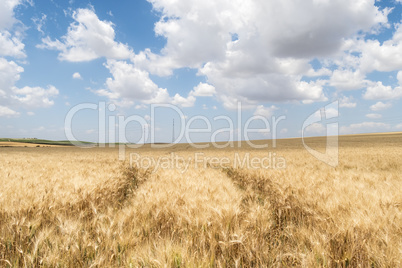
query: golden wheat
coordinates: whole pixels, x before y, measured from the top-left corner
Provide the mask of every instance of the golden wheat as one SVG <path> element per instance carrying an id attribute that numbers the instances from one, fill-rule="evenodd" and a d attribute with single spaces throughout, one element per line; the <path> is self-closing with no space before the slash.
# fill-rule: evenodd
<path id="1" fill-rule="evenodd" d="M 299 139 L 278 141 L 278 147 L 258 150 L 247 147 L 197 150 L 184 144 L 164 149 L 143 148 L 127 150 L 125 163 L 118 161 L 118 149 L 98 148 L 87 149 L 73 148 L 0 148 L 0 266 L 10 267 L 19 266 L 69 266 L 102 267 L 106 266 L 161 267 L 237 267 L 274 266 L 333 267 L 400 267 L 402 256 L 402 215 L 401 211 L 402 167 L 402 134 L 391 134 L 340 137 L 340 164 L 334 168 L 313 158 L 302 146 Z M 236 160 L 248 159 L 285 160 L 286 164 L 263 169 L 236 165 Z M 316 138 L 306 141 L 313 147 L 322 151 L 325 139 Z M 129 161 L 133 154 L 142 166 L 130 166 Z M 257 141 L 262 144 L 268 141 Z"/>

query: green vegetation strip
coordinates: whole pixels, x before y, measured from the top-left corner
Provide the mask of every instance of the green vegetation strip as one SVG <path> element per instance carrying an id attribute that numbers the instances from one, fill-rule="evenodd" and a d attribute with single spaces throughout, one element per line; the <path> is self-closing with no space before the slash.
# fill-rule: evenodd
<path id="1" fill-rule="evenodd" d="M 4 138 L 0 138 L 0 142 L 10 142 L 29 143 L 36 144 L 53 145 L 70 146 L 74 145 L 69 141 L 55 141 L 39 139 L 14 139 Z M 90 145 L 95 143 L 81 141 L 81 143 Z"/>

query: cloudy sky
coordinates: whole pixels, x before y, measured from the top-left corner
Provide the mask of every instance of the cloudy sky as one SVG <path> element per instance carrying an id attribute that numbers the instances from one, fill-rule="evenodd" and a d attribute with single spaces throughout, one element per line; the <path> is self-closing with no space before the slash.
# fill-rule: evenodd
<path id="1" fill-rule="evenodd" d="M 173 118 L 178 129 L 182 120 L 191 121 L 193 127 L 205 128 L 206 123 L 193 117 L 199 115 L 210 119 L 212 131 L 230 127 L 229 122 L 215 117 L 228 116 L 234 120 L 233 130 L 243 127 L 248 118 L 257 115 L 268 119 L 272 124 L 272 117 L 287 117 L 279 123 L 277 131 L 279 137 L 300 137 L 303 122 L 317 110 L 335 101 L 339 101 L 339 134 L 387 131 L 402 131 L 402 1 L 346 0 L 286 0 L 278 1 L 256 0 L 172 0 L 68 1 L 0 0 L 0 136 L 13 138 L 34 137 L 58 140 L 65 140 L 65 117 L 76 105 L 92 103 L 101 109 L 80 110 L 72 119 L 71 129 L 77 139 L 97 141 L 100 131 L 97 120 L 106 118 L 105 126 L 117 131 L 113 135 L 118 136 L 118 116 L 138 115 L 154 127 L 158 141 L 171 141 Z M 136 142 L 143 132 L 137 123 L 133 122 L 125 126 L 127 141 Z M 163 108 L 156 109 L 155 117 L 151 118 L 151 105 L 160 103 L 176 105 L 182 113 Z M 309 135 L 325 135 L 325 121 L 308 128 Z M 252 134 L 249 138 L 258 139 L 270 137 L 272 133 L 262 130 Z M 195 141 L 208 140 L 206 133 L 192 136 Z M 261 129 L 263 120 L 255 120 L 249 125 Z M 237 108 L 241 102 L 242 123 L 239 123 Z M 231 134 L 221 132 L 218 139 L 226 140 Z"/>

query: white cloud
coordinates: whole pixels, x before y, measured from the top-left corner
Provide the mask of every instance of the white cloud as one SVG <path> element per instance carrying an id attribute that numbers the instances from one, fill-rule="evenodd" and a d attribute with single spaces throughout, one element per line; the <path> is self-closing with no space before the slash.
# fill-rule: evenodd
<path id="1" fill-rule="evenodd" d="M 382 43 L 378 40 L 371 38 L 365 38 L 365 34 L 360 34 L 344 40 L 341 53 L 337 53 L 334 57 L 325 58 L 320 61 L 324 67 L 331 67 L 335 66 L 343 71 L 334 71 L 329 84 L 334 86 L 341 90 L 367 88 L 363 96 L 365 99 L 387 99 L 400 98 L 402 95 L 402 81 L 399 82 L 399 87 L 392 88 L 392 87 L 383 85 L 382 81 L 376 82 L 365 79 L 366 75 L 373 71 L 388 72 L 402 69 L 402 27 L 400 23 L 392 25 L 384 22 L 379 24 L 387 28 L 394 29 L 393 35 L 390 39 L 382 41 Z M 383 10 L 384 16 L 390 12 L 398 12 L 394 9 L 387 8 Z M 378 26 L 371 31 L 376 34 L 380 33 Z"/>
<path id="2" fill-rule="evenodd" d="M 379 10 L 372 0 L 363 0 L 352 3 L 348 0 L 328 1 L 307 0 L 302 2 L 284 1 L 203 0 L 148 0 L 159 13 L 161 18 L 155 25 L 155 34 L 166 38 L 166 44 L 160 52 L 152 52 L 149 48 L 134 55 L 129 46 L 115 40 L 115 27 L 112 22 L 100 20 L 93 9 L 77 9 L 73 14 L 74 22 L 70 24 L 66 34 L 58 39 L 44 38 L 40 47 L 59 50 L 59 60 L 74 61 L 87 61 L 102 57 L 108 58 L 106 65 L 112 76 L 106 80 L 105 88 L 95 91 L 99 95 L 105 96 L 123 105 L 132 105 L 136 102 L 147 104 L 157 102 L 173 103 L 186 107 L 192 107 L 199 96 L 215 96 L 227 108 L 236 108 L 238 102 L 242 102 L 244 108 L 258 109 L 260 102 L 275 102 L 298 101 L 306 104 L 328 100 L 325 87 L 329 85 L 341 90 L 360 89 L 368 85 L 364 99 L 388 99 L 402 96 L 401 86 L 394 89 L 365 80 L 367 71 L 374 69 L 382 70 L 399 67 L 399 63 L 384 67 L 389 58 L 389 51 L 395 54 L 397 63 L 399 55 L 394 49 L 401 43 L 402 27 L 397 26 L 393 38 L 380 45 L 360 38 L 367 32 L 376 32 L 381 27 L 388 27 L 387 17 L 389 9 Z M 150 74 L 161 76 L 171 76 L 174 70 L 183 67 L 197 68 L 199 76 L 205 76 L 207 83 L 201 83 L 192 89 L 186 97 L 179 94 L 170 96 L 168 90 L 160 87 L 152 81 Z M 340 107 L 355 108 L 357 103 L 346 97 L 340 102 Z M 321 68 L 312 67 L 311 61 L 316 58 L 323 59 Z M 323 76 L 330 76 L 329 80 L 321 80 Z M 338 69 L 332 72 L 335 64 Z"/>
<path id="3" fill-rule="evenodd" d="M 366 76 L 358 71 L 353 72 L 349 70 L 335 70 L 332 75 L 329 82 L 331 86 L 332 86 L 339 90 L 354 90 L 363 88 L 366 84 L 365 77 Z"/>
<path id="4" fill-rule="evenodd" d="M 216 94 L 216 90 L 214 86 L 210 85 L 209 84 L 200 82 L 193 90 L 190 94 L 194 96 L 209 97 L 211 97 L 215 95 Z"/>
<path id="5" fill-rule="evenodd" d="M 348 126 L 342 126 L 340 129 L 340 133 L 343 134 L 354 134 L 372 132 L 383 132 L 390 129 L 390 125 L 385 123 L 377 122 L 364 122 L 362 123 L 352 124 Z"/>
<path id="6" fill-rule="evenodd" d="M 75 72 L 72 77 L 74 78 L 72 79 L 82 79 L 82 78 L 80 74 L 81 73 Z"/>
<path id="7" fill-rule="evenodd" d="M 326 68 L 322 68 L 317 70 L 315 70 L 312 68 L 306 73 L 304 74 L 308 77 L 313 77 L 326 76 L 330 76 L 332 73 L 332 71 Z"/>
<path id="8" fill-rule="evenodd" d="M 383 85 L 381 81 L 379 81 L 368 87 L 366 91 L 363 95 L 363 99 L 376 100 L 382 99 L 385 100 L 394 99 L 398 99 L 402 97 L 402 86 L 395 87 L 393 90 L 391 86 L 387 86 Z"/>
<path id="9" fill-rule="evenodd" d="M 3 106 L 0 105 L 0 117 L 5 117 L 18 116 L 19 114 L 19 113 L 7 107 Z"/>
<path id="10" fill-rule="evenodd" d="M 21 31 L 24 27 L 13 27 L 18 21 L 14 16 L 14 9 L 22 2 L 18 0 L 2 0 L 0 3 L 0 56 L 7 56 L 21 58 L 25 58 L 24 45 L 22 42 L 23 34 Z"/>
<path id="11" fill-rule="evenodd" d="M 107 79 L 105 84 L 108 89 L 102 89 L 95 91 L 96 94 L 107 97 L 115 102 L 120 106 L 124 106 L 124 103 L 128 105 L 133 105 L 134 101 L 139 101 L 146 104 L 157 103 L 171 103 L 185 107 L 189 107 L 193 106 L 196 99 L 194 96 L 190 95 L 186 98 L 177 94 L 172 98 L 166 89 L 160 88 L 150 79 L 148 72 L 138 69 L 132 64 L 125 62 L 127 61 L 108 60 L 105 65 L 112 75 L 113 76 Z"/>
<path id="12" fill-rule="evenodd" d="M 338 110 L 338 108 L 329 107 L 331 108 L 326 108 L 325 111 L 325 117 L 328 119 L 335 118 L 339 116 L 340 114 Z"/>
<path id="13" fill-rule="evenodd" d="M 171 99 L 167 89 L 158 88 L 152 95 L 149 99 L 142 101 L 146 104 L 165 103 L 171 103 Z"/>
<path id="14" fill-rule="evenodd" d="M 27 86 L 20 88 L 16 87 L 15 84 L 20 78 L 20 74 L 25 70 L 23 68 L 12 61 L 8 61 L 4 58 L 0 58 L 0 105 L 6 106 L 11 110 L 15 108 L 21 107 L 28 108 L 37 108 L 48 107 L 54 104 L 53 100 L 50 99 L 58 95 L 58 90 L 54 86 L 50 86 L 46 89 L 39 87 L 31 87 Z"/>
<path id="15" fill-rule="evenodd" d="M 114 25 L 108 21 L 101 21 L 92 9 L 78 9 L 73 14 L 73 18 L 75 22 L 70 24 L 67 34 L 60 39 L 63 41 L 57 40 L 53 41 L 48 37 L 42 39 L 42 44 L 37 47 L 43 48 L 60 50 L 59 59 L 62 60 L 75 62 L 88 61 L 93 60 L 97 58 L 104 57 L 112 59 L 128 59 L 132 53 L 129 47 L 126 45 L 115 41 L 115 32 L 113 28 Z"/>
<path id="16" fill-rule="evenodd" d="M 370 106 L 370 109 L 373 111 L 379 111 L 387 109 L 393 106 L 392 105 L 391 103 L 384 103 L 380 101 L 375 104 Z"/>
<path id="17" fill-rule="evenodd" d="M 0 2 L 0 29 L 4 29 L 11 28 L 17 21 L 14 16 L 14 8 L 20 4 L 22 2 L 19 0 L 3 0 L 1 1 Z"/>
<path id="18" fill-rule="evenodd" d="M 258 105 L 254 113 L 254 115 L 258 115 L 267 118 L 271 117 L 274 113 L 274 111 L 278 110 L 279 108 L 273 105 L 269 107 L 265 107 L 262 105 Z"/>
<path id="19" fill-rule="evenodd" d="M 346 0 L 332 1 L 319 1 L 313 0 L 296 2 L 284 1 L 249 1 L 237 0 L 233 1 L 193 0 L 180 1 L 158 0 L 149 0 L 155 9 L 161 13 L 161 19 L 155 26 L 155 33 L 166 38 L 166 44 L 160 54 L 152 53 L 149 49 L 139 53 L 132 58 L 136 66 L 157 75 L 171 75 L 173 69 L 184 67 L 198 68 L 200 75 L 206 76 L 208 83 L 216 88 L 216 95 L 226 108 L 235 107 L 238 100 L 247 106 L 255 108 L 257 103 L 263 101 L 302 101 L 306 103 L 326 100 L 323 90 L 326 81 L 303 81 L 303 76 L 317 77 L 330 74 L 329 68 L 322 68 L 315 71 L 309 63 L 313 58 L 330 56 L 340 52 L 345 39 L 350 38 L 360 31 L 369 32 L 387 23 L 387 15 L 390 10 L 379 11 L 372 0 L 364 0 L 352 3 Z M 345 88 L 362 87 L 361 75 L 356 75 L 354 83 L 333 79 L 333 83 Z"/>
<path id="20" fill-rule="evenodd" d="M 223 58 L 225 54 L 226 42 L 229 41 L 229 32 L 223 32 L 229 21 L 229 14 L 219 13 L 225 9 L 227 13 L 234 9 L 229 7 L 227 1 L 222 1 L 219 3 L 211 1 L 176 1 L 175 3 L 167 1 L 150 1 L 156 9 L 158 9 L 163 13 L 162 19 L 155 24 L 155 33 L 166 38 L 167 43 L 161 54 L 171 59 L 167 67 L 179 68 L 186 66 L 197 68 L 201 67 L 202 63 L 219 58 Z M 219 15 L 220 19 L 214 17 Z M 239 3 L 232 3 L 235 5 Z M 169 18 L 168 20 L 163 18 Z"/>
<path id="21" fill-rule="evenodd" d="M 173 98 L 172 104 L 179 105 L 183 107 L 192 107 L 194 104 L 196 100 L 197 99 L 193 96 L 189 96 L 186 98 L 183 97 L 178 94 L 176 94 Z"/>
<path id="22" fill-rule="evenodd" d="M 362 54 L 361 59 L 361 69 L 365 72 L 369 72 L 375 70 L 385 72 L 402 69 L 402 24 L 398 24 L 395 26 L 396 30 L 391 40 L 387 40 L 381 44 L 378 40 L 368 40 L 362 44 L 361 50 Z"/>
<path id="23" fill-rule="evenodd" d="M 58 91 L 55 87 L 50 86 L 46 89 L 39 87 L 33 87 L 25 86 L 20 88 L 15 85 L 20 78 L 20 74 L 24 72 L 24 69 L 13 61 L 9 61 L 1 56 L 19 58 L 25 58 L 24 45 L 22 42 L 25 26 L 14 17 L 14 9 L 24 1 L 12 0 L 2 0 L 0 3 L 0 116 L 17 116 L 21 113 L 15 111 L 22 107 L 30 109 L 31 108 L 48 107 L 54 104 L 51 98 L 58 95 Z"/>
<path id="24" fill-rule="evenodd" d="M 326 101 L 329 99 L 324 95 L 323 90 L 323 86 L 326 82 L 323 80 L 318 80 L 316 81 L 312 81 L 308 82 L 302 81 L 296 84 L 296 92 L 299 94 L 300 98 L 306 98 L 302 101 L 306 103 L 307 103 L 315 101 Z"/>
<path id="25" fill-rule="evenodd" d="M 132 55 L 131 60 L 135 65 L 137 67 L 148 71 L 153 74 L 160 76 L 169 76 L 173 74 L 173 69 L 181 67 L 176 63 L 174 63 L 173 58 L 165 57 L 152 53 L 150 49 L 146 49 L 135 55 Z"/>
<path id="26" fill-rule="evenodd" d="M 14 86 L 15 82 L 19 80 L 20 79 L 20 75 L 24 70 L 21 66 L 17 65 L 14 61 L 8 61 L 4 58 L 0 58 L 0 90 L 4 91 L 4 95 L 8 95 L 12 93 L 11 91 Z"/>
<path id="27" fill-rule="evenodd" d="M 366 114 L 366 117 L 372 119 L 378 119 L 382 117 L 382 115 L 381 114 L 369 113 L 371 114 Z"/>
<path id="28" fill-rule="evenodd" d="M 22 58 L 26 57 L 24 50 L 25 45 L 21 42 L 20 38 L 11 35 L 11 33 L 7 31 L 0 31 L 0 56 L 9 56 L 13 57 Z"/>
<path id="29" fill-rule="evenodd" d="M 354 108 L 358 105 L 357 104 L 356 102 L 353 102 L 353 97 L 349 97 L 343 96 L 339 101 L 339 107 L 346 108 Z"/>
<path id="30" fill-rule="evenodd" d="M 335 52 L 340 45 L 342 38 L 355 33 L 359 30 L 369 30 L 376 25 L 387 21 L 386 14 L 379 12 L 372 1 L 351 2 L 346 0 L 334 1 L 309 1 L 297 2 L 255 1 L 229 0 L 216 2 L 211 0 L 200 1 L 194 0 L 188 1 L 149 0 L 157 10 L 161 11 L 164 19 L 160 20 L 156 25 L 155 30 L 157 34 L 165 36 L 168 41 L 164 52 L 183 62 L 192 62 L 209 61 L 223 56 L 225 51 L 226 43 L 230 37 L 228 33 L 237 33 L 239 40 L 251 38 L 270 48 L 272 54 L 282 57 L 306 57 L 324 55 Z"/>
<path id="31" fill-rule="evenodd" d="M 54 86 L 50 86 L 46 89 L 39 87 L 32 87 L 26 86 L 22 88 L 14 88 L 13 92 L 16 95 L 12 97 L 17 100 L 25 108 L 44 108 L 52 106 L 55 102 L 50 98 L 56 96 L 60 93 Z"/>
<path id="32" fill-rule="evenodd" d="M 106 80 L 106 84 L 108 89 L 110 99 L 125 98 L 136 100 L 148 100 L 152 99 L 156 95 L 159 90 L 157 85 L 149 78 L 148 72 L 139 69 L 135 67 L 135 66 L 124 61 L 108 60 L 105 66 L 109 70 L 113 77 Z"/>
<path id="33" fill-rule="evenodd" d="M 212 63 L 208 63 L 200 70 L 200 74 L 206 75 L 210 84 L 214 85 L 217 90 L 217 97 L 223 103 L 226 108 L 236 107 L 237 101 L 241 101 L 244 105 L 253 105 L 258 102 L 287 101 L 291 100 L 302 101 L 323 101 L 327 100 L 323 92 L 323 86 L 326 82 L 321 80 L 306 82 L 301 80 L 301 76 L 291 75 L 285 75 L 276 73 L 258 74 L 236 74 L 226 73 L 227 66 L 223 67 Z"/>
<path id="34" fill-rule="evenodd" d="M 321 62 L 325 67 L 329 68 L 333 68 L 333 65 L 337 66 L 339 70 L 347 70 L 354 71 L 358 70 L 362 73 L 366 73 L 361 71 L 360 66 L 360 62 L 361 44 L 365 42 L 358 37 L 354 36 L 353 37 L 346 39 L 342 42 L 341 51 L 332 57 L 324 58 Z"/>
<path id="35" fill-rule="evenodd" d="M 397 78 L 400 86 L 401 85 L 402 87 L 402 71 L 399 71 L 397 74 Z"/>

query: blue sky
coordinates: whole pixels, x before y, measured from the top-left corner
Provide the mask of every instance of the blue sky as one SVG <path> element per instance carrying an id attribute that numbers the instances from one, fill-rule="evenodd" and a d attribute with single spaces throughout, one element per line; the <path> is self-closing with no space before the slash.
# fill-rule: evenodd
<path id="1" fill-rule="evenodd" d="M 134 121 L 119 129 L 118 117 L 141 116 L 149 126 L 154 126 L 156 142 L 170 142 L 172 138 L 172 121 L 175 120 L 175 133 L 180 133 L 181 122 L 191 122 L 190 128 L 207 128 L 207 122 L 191 117 L 204 116 L 211 122 L 211 131 L 191 134 L 191 141 L 209 141 L 213 131 L 230 127 L 228 120 L 213 120 L 220 116 L 227 116 L 233 120 L 233 131 L 224 131 L 216 136 L 217 140 L 246 139 L 244 135 L 237 135 L 239 129 L 243 130 L 248 119 L 259 115 L 248 127 L 261 129 L 249 135 L 251 139 L 272 138 L 273 117 L 287 117 L 278 123 L 276 133 L 278 137 L 300 137 L 304 120 L 319 109 L 335 101 L 339 102 L 338 121 L 340 134 L 394 131 L 402 131 L 402 32 L 401 17 L 402 5 L 400 0 L 380 1 L 315 0 L 299 1 L 228 0 L 222 1 L 205 0 L 71 1 L 0 0 L 0 136 L 12 138 L 33 137 L 60 140 L 66 139 L 66 115 L 79 104 L 112 105 L 117 109 L 95 110 L 80 110 L 73 118 L 70 128 L 77 139 L 95 141 L 100 138 L 99 113 L 105 115 L 107 131 L 105 135 L 109 141 L 109 128 L 118 136 L 123 129 L 126 141 L 139 142 L 143 133 L 142 126 Z M 305 134 L 313 136 L 326 135 L 325 122 L 318 122 L 305 129 Z M 158 108 L 154 118 L 150 117 L 152 104 L 170 104 L 180 109 L 181 113 L 165 108 Z M 271 127 L 270 132 L 266 131 L 261 117 L 266 118 Z M 241 103 L 241 123 L 238 117 L 237 104 Z"/>

